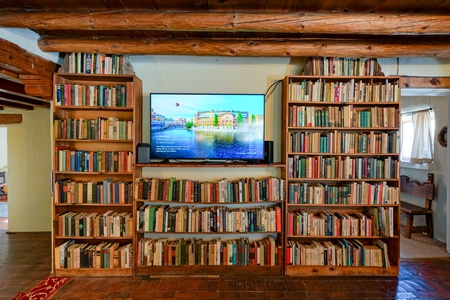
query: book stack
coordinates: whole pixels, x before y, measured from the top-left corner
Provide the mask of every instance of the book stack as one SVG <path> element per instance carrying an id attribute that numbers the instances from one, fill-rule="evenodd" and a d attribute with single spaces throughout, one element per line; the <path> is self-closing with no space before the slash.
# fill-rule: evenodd
<path id="1" fill-rule="evenodd" d="M 122 245 L 118 242 L 102 242 L 98 244 L 81 243 L 77 243 L 73 240 L 69 240 L 55 248 L 55 268 L 59 269 L 62 268 L 68 269 L 79 268 L 93 268 L 97 269 L 112 268 L 132 268 L 133 257 L 132 244 L 130 243 Z"/>
<path id="2" fill-rule="evenodd" d="M 273 177 L 269 177 L 261 179 L 249 178 L 243 178 L 235 180 L 222 179 L 216 182 L 208 181 L 203 182 L 194 180 L 182 179 L 178 179 L 174 178 L 140 178 L 136 180 L 137 198 L 142 200 L 155 201 L 184 202 L 221 203 L 271 202 L 280 202 L 285 200 L 285 184 L 283 179 Z"/>
<path id="3" fill-rule="evenodd" d="M 381 76 L 385 75 L 381 71 L 381 67 L 378 63 L 376 58 L 355 58 L 333 57 L 309 57 L 307 62 L 302 72 L 302 75 L 323 76 Z"/>
<path id="4" fill-rule="evenodd" d="M 128 61 L 127 56 L 116 54 L 88 53 L 78 52 L 67 53 L 64 59 L 62 65 L 60 72 L 68 73 L 87 74 L 132 74 L 133 70 L 131 65 Z"/>
<path id="5" fill-rule="evenodd" d="M 239 232 L 281 232 L 281 208 L 278 206 L 271 207 L 243 208 L 215 207 L 200 208 L 183 206 L 181 207 L 171 207 L 167 205 L 153 205 L 145 204 L 138 208 L 137 217 L 137 230 L 148 232 L 178 232 L 182 233 L 219 232 L 226 232 L 230 233 Z"/>
<path id="6" fill-rule="evenodd" d="M 368 244 L 364 244 L 358 240 L 353 240 L 341 239 L 334 242 L 329 241 L 321 242 L 314 241 L 311 243 L 302 243 L 295 241 L 288 241 L 288 245 L 286 251 L 286 265 L 305 265 L 328 266 L 349 266 L 356 267 L 361 266 L 382 267 L 389 268 L 390 266 L 387 254 L 387 244 L 380 240 L 377 240 L 376 245 Z"/>
<path id="7" fill-rule="evenodd" d="M 219 238 L 210 240 L 198 239 L 161 239 L 143 238 L 138 243 L 137 266 L 180 266 L 184 265 L 235 266 L 278 266 L 282 265 L 282 246 L 273 237 L 269 236 L 263 239 L 251 241 L 247 238 L 224 240 Z"/>
<path id="8" fill-rule="evenodd" d="M 56 105 L 61 106 L 73 106 L 80 107 L 78 106 L 101 107 L 133 107 L 133 100 L 131 97 L 127 97 L 127 85 L 123 84 L 111 85 L 112 86 L 100 85 L 86 85 L 66 83 L 62 84 L 56 84 L 55 87 Z"/>

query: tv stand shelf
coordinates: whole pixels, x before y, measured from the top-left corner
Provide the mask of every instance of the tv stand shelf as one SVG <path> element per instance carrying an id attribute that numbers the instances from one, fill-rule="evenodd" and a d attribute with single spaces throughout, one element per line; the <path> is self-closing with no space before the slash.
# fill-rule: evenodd
<path id="1" fill-rule="evenodd" d="M 275 163 L 271 164 L 263 163 L 255 163 L 257 164 L 249 163 L 214 163 L 192 162 L 188 162 L 184 163 L 182 162 L 170 163 L 164 162 L 166 163 L 159 163 L 137 164 L 134 166 L 142 168 L 147 167 L 185 167 L 208 168 L 226 167 L 231 168 L 271 168 L 269 167 L 278 168 L 284 168 L 287 166 L 282 163 Z"/>

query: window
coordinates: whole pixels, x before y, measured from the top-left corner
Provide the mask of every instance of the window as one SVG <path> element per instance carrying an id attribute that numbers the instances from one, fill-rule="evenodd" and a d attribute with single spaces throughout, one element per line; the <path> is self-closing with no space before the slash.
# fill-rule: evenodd
<path id="1" fill-rule="evenodd" d="M 401 115 L 401 145 L 400 160 L 403 162 L 411 162 L 411 156 L 412 152 L 415 133 L 413 121 L 413 113 L 405 113 Z M 428 126 L 425 125 L 424 127 L 429 127 L 430 134 L 431 138 L 431 159 L 433 159 L 434 153 L 434 143 L 435 121 L 435 115 L 433 110 L 426 110 L 429 114 L 429 122 Z M 419 128 L 420 131 L 426 130 L 426 128 Z M 418 143 L 422 143 L 420 139 Z"/>

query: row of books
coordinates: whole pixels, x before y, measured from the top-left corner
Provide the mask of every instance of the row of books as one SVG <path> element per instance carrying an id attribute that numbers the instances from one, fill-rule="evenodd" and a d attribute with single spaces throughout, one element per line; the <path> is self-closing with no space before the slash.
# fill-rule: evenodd
<path id="1" fill-rule="evenodd" d="M 144 238 L 138 242 L 137 266 L 166 266 L 197 265 L 205 265 L 254 266 L 282 266 L 282 245 L 272 237 L 269 236 L 260 240 L 251 241 L 247 238 L 234 239 L 228 240 L 214 239 L 210 240 L 200 239 L 174 239 L 176 240 Z"/>
<path id="2" fill-rule="evenodd" d="M 392 237 L 394 234 L 394 207 L 372 207 L 366 212 L 345 213 L 325 211 L 315 213 L 310 210 L 303 209 L 298 211 L 288 212 L 288 234 L 292 236 L 329 236 L 342 237 L 346 236 L 361 237 L 370 237 L 374 236 L 385 237 Z"/>
<path id="3" fill-rule="evenodd" d="M 325 79 L 320 79 L 316 80 L 305 80 L 298 82 L 292 80 L 289 84 L 289 100 L 303 102 L 332 102 L 339 103 L 382 102 L 399 102 L 399 85 L 398 81 L 392 82 L 387 79 L 383 82 L 366 82 L 361 80 L 357 81 L 351 78 L 348 82 L 336 81 L 332 81 Z"/>
<path id="4" fill-rule="evenodd" d="M 310 57 L 307 62 L 302 75 L 327 76 L 382 76 L 381 67 L 378 63 L 376 58 L 355 58 L 333 57 Z"/>
<path id="5" fill-rule="evenodd" d="M 290 240 L 286 249 L 286 264 L 291 265 L 344 266 L 365 266 L 390 268 L 387 246 L 382 240 L 377 240 L 375 245 L 371 244 L 364 244 L 358 240 L 353 240 L 341 239 L 334 242 L 328 241 L 322 242 L 314 241 L 311 243 L 303 243 L 296 241 Z"/>
<path id="6" fill-rule="evenodd" d="M 340 132 L 336 131 L 326 132 L 313 132 L 297 131 L 295 132 L 289 132 L 289 140 L 288 149 L 290 152 L 313 153 L 344 153 L 348 154 L 357 153 L 384 154 L 392 153 L 394 154 L 398 152 L 397 141 L 397 132 L 378 132 L 371 131 L 367 133 L 365 132 L 359 132 L 355 133 L 351 132 Z"/>
<path id="7" fill-rule="evenodd" d="M 53 126 L 54 138 L 59 139 L 97 140 L 133 140 L 133 122 L 131 121 L 120 120 L 117 118 L 111 117 L 107 118 L 99 117 L 96 119 L 72 119 L 54 120 Z"/>
<path id="8" fill-rule="evenodd" d="M 57 235 L 60 237 L 131 237 L 134 226 L 131 212 L 119 212 L 110 210 L 104 213 L 90 212 L 65 212 L 57 214 Z"/>
<path id="9" fill-rule="evenodd" d="M 399 191 L 398 187 L 392 186 L 388 186 L 386 182 L 379 183 L 355 182 L 348 184 L 337 185 L 315 184 L 305 182 L 303 183 L 289 183 L 289 193 L 288 204 L 352 204 L 350 205 L 364 204 L 374 205 L 381 204 L 398 204 L 399 195 Z"/>
<path id="10" fill-rule="evenodd" d="M 71 150 L 66 146 L 55 146 L 55 170 L 62 172 L 132 172 L 133 153 L 125 151 L 95 151 Z"/>
<path id="11" fill-rule="evenodd" d="M 253 202 L 276 201 L 284 201 L 285 197 L 285 181 L 279 178 L 269 177 L 260 179 L 250 178 L 243 178 L 234 180 L 222 179 L 215 182 L 211 181 L 200 181 L 185 179 L 177 179 L 173 177 L 171 178 L 139 178 L 137 181 L 137 198 L 142 200 L 157 201 L 190 202 L 217 203 L 234 203 Z"/>
<path id="12" fill-rule="evenodd" d="M 230 233 L 241 232 L 281 232 L 282 215 L 280 206 L 266 207 L 237 208 L 223 207 L 207 207 L 201 208 L 189 206 L 173 207 L 166 205 L 153 205 L 145 204 L 138 208 L 137 217 L 137 230 L 140 231 L 161 233 L 166 232 L 196 233 L 203 232 L 226 232 Z"/>
<path id="13" fill-rule="evenodd" d="M 71 73 L 98 74 L 123 74 L 122 68 L 123 60 L 123 56 L 118 54 L 109 54 L 91 53 L 73 52 L 68 54 L 68 72 Z"/>
<path id="14" fill-rule="evenodd" d="M 351 128 L 355 127 L 362 128 L 389 128 L 398 127 L 399 121 L 395 107 L 356 107 L 352 105 L 340 106 L 329 106 L 325 107 L 307 106 L 292 105 L 288 107 L 288 126 L 297 127 L 328 127 Z"/>
<path id="15" fill-rule="evenodd" d="M 113 178 L 108 178 L 101 181 L 74 181 L 70 179 L 61 179 L 56 181 L 54 187 L 54 198 L 55 204 L 133 204 L 133 183 L 129 181 L 114 180 Z"/>
<path id="16" fill-rule="evenodd" d="M 133 247 L 131 243 L 122 245 L 118 242 L 102 242 L 98 244 L 82 243 L 77 243 L 73 240 L 69 240 L 54 248 L 55 262 L 55 268 L 58 269 L 63 268 L 67 269 L 80 268 L 131 268 L 133 263 Z"/>
<path id="17" fill-rule="evenodd" d="M 64 84 L 55 84 L 56 106 L 97 107 L 133 107 L 133 98 L 127 96 L 127 86 L 124 84 L 119 84 L 110 86 L 100 85 L 87 85 L 66 83 Z"/>
<path id="18" fill-rule="evenodd" d="M 398 178 L 399 170 L 399 161 L 390 157 L 385 158 L 369 157 L 356 158 L 339 156 L 337 157 L 332 157 L 316 156 L 306 157 L 298 155 L 288 156 L 288 172 L 289 178 L 307 178 L 347 179 L 391 179 Z"/>

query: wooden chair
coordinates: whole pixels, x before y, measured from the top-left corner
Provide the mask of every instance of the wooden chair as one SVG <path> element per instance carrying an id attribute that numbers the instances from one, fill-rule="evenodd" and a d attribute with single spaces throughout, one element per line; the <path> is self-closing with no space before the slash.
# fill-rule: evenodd
<path id="1" fill-rule="evenodd" d="M 425 202 L 423 206 L 415 205 L 401 200 L 400 203 L 401 213 L 405 214 L 407 218 L 405 237 L 409 239 L 411 238 L 411 233 L 416 232 L 425 232 L 427 236 L 433 238 L 433 219 L 432 202 L 434 199 L 434 174 L 429 172 L 427 182 L 421 183 L 415 180 L 411 181 L 409 177 L 405 175 L 401 175 L 400 189 L 402 193 L 408 194 L 423 198 Z M 426 226 L 413 226 L 414 216 L 418 215 L 426 215 Z"/>

